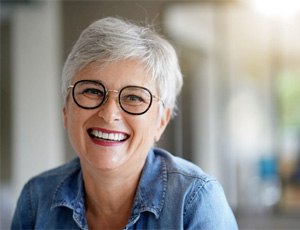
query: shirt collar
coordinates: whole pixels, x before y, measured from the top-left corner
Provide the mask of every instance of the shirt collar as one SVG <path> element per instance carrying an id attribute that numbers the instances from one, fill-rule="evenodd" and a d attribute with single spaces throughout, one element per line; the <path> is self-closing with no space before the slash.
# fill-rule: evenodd
<path id="1" fill-rule="evenodd" d="M 167 185 L 167 169 L 165 161 L 161 158 L 155 155 L 153 148 L 148 154 L 148 155 L 142 174 L 136 194 L 135 199 L 133 206 L 132 213 L 132 218 L 138 215 L 142 212 L 148 211 L 153 213 L 157 219 L 159 216 L 163 207 L 166 195 Z"/>
<path id="2" fill-rule="evenodd" d="M 158 156 L 156 156 L 153 149 L 151 149 L 148 154 L 137 190 L 132 210 L 131 218 L 134 219 L 141 213 L 146 211 L 151 212 L 158 218 L 163 207 L 167 188 L 167 171 L 166 162 Z M 54 195 L 51 209 L 60 206 L 64 206 L 74 210 L 74 218 L 77 219 L 80 226 L 87 226 L 86 223 L 84 203 L 84 190 L 82 173 L 80 169 L 80 163 L 78 157 L 73 163 L 78 165 L 69 174 L 65 176 L 59 184 Z"/>
<path id="3" fill-rule="evenodd" d="M 83 229 L 87 229 L 87 225 L 85 216 L 84 199 L 84 190 L 82 172 L 80 168 L 80 162 L 77 157 L 71 164 L 75 164 L 74 169 L 67 174 L 61 181 L 57 187 L 56 191 L 53 197 L 52 206 L 51 204 L 51 209 L 62 206 L 67 207 L 73 210 L 73 216 L 78 225 L 82 227 Z"/>

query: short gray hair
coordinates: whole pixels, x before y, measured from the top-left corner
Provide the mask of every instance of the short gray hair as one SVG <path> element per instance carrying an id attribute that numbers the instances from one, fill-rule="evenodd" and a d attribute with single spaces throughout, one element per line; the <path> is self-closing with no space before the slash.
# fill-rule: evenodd
<path id="1" fill-rule="evenodd" d="M 137 61 L 144 65 L 146 69 L 155 82 L 160 96 L 165 106 L 172 109 L 174 114 L 174 108 L 176 108 L 176 99 L 180 92 L 183 84 L 182 76 L 176 53 L 172 45 L 165 39 L 149 27 L 141 26 L 122 19 L 112 17 L 108 17 L 96 21 L 89 26 L 83 31 L 75 44 L 66 60 L 63 70 L 62 77 L 62 93 L 65 105 L 66 102 L 68 87 L 71 83 L 74 76 L 79 71 L 91 62 L 100 61 L 108 62 L 121 60 L 132 59 Z"/>

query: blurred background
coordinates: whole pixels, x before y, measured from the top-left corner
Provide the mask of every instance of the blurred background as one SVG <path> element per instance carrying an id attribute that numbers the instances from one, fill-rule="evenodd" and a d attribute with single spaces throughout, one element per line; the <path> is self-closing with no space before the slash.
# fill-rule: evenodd
<path id="1" fill-rule="evenodd" d="M 217 178 L 222 184 L 230 204 L 236 215 L 240 229 L 300 229 L 300 223 L 300 0 L 244 0 L 112 1 L 56 1 L 29 0 L 9 1 L 1 0 L 1 51 L 1 102 L 0 165 L 1 169 L 0 186 L 0 229 L 8 229 L 17 198 L 24 183 L 31 177 L 47 169 L 60 165 L 74 157 L 63 128 L 61 108 L 60 85 L 60 75 L 64 60 L 82 30 L 94 20 L 107 16 L 117 16 L 155 25 L 157 30 L 172 42 L 178 53 L 184 76 L 184 86 L 179 102 L 180 110 L 177 117 L 171 122 L 159 145 L 177 155 L 192 161 Z"/>

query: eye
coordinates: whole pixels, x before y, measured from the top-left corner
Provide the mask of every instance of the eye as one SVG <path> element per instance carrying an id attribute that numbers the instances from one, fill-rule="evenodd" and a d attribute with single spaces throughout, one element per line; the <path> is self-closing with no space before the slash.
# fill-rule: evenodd
<path id="1" fill-rule="evenodd" d="M 145 102 L 145 100 L 140 96 L 132 94 L 128 95 L 121 96 L 123 97 L 121 99 L 123 103 L 135 104 L 139 104 Z"/>
<path id="2" fill-rule="evenodd" d="M 86 88 L 82 90 L 81 94 L 82 94 L 89 97 L 93 98 L 97 98 L 95 97 L 99 98 L 104 97 L 105 93 L 104 91 L 96 88 Z"/>
<path id="3" fill-rule="evenodd" d="M 98 95 L 102 93 L 99 89 L 93 88 L 87 88 L 83 90 L 82 94 L 93 94 Z"/>

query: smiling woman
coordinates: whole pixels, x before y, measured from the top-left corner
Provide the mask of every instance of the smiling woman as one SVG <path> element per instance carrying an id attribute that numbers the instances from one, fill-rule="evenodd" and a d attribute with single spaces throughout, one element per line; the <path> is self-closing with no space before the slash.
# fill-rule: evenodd
<path id="1" fill-rule="evenodd" d="M 221 186 L 216 180 L 205 173 L 197 166 L 187 161 L 174 156 L 166 151 L 154 147 L 166 128 L 176 106 L 176 99 L 182 87 L 182 77 L 174 48 L 163 38 L 147 27 L 140 26 L 117 18 L 105 18 L 95 22 L 83 31 L 67 59 L 64 67 L 62 88 L 64 100 L 64 124 L 71 144 L 78 157 L 72 161 L 60 167 L 44 173 L 33 178 L 24 186 L 17 205 L 12 224 L 12 229 L 202 229 L 235 230 L 237 226 L 234 216 L 228 204 Z"/>

